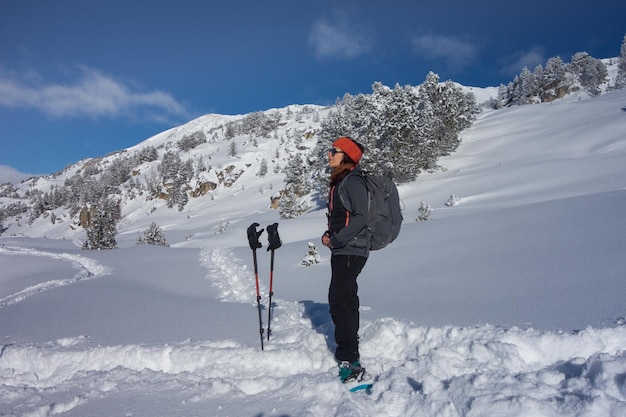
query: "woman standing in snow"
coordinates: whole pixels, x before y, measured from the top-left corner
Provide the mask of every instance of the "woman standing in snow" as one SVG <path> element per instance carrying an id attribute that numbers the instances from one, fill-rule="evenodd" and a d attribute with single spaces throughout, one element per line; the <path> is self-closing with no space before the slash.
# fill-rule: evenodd
<path id="1" fill-rule="evenodd" d="M 328 162 L 331 169 L 328 209 L 328 228 L 322 237 L 322 243 L 332 250 L 331 263 L 331 280 L 328 294 L 331 315 L 335 326 L 335 341 L 337 345 L 335 357 L 339 364 L 339 376 L 342 382 L 363 378 L 366 374 L 360 363 L 358 344 L 359 316 L 359 303 L 357 278 L 366 263 L 369 252 L 367 241 L 366 229 L 368 214 L 368 192 L 358 164 L 361 158 L 363 150 L 362 146 L 348 137 L 339 137 L 328 152 Z M 349 212 L 345 207 L 351 207 Z"/>

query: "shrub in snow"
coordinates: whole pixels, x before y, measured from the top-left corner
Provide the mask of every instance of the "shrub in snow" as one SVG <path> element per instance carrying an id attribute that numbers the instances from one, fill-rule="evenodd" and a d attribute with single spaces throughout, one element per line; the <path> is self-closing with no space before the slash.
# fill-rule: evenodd
<path id="1" fill-rule="evenodd" d="M 432 209 L 430 205 L 422 201 L 418 210 L 418 216 L 416 220 L 419 221 L 424 221 L 428 220 L 432 212 Z"/>
<path id="2" fill-rule="evenodd" d="M 307 266 L 305 267 L 311 266 L 320 262 L 322 260 L 321 259 L 316 247 L 312 242 L 308 242 L 307 245 L 308 250 L 307 251 L 307 255 L 303 258 L 301 262 L 301 266 Z"/>
<path id="3" fill-rule="evenodd" d="M 449 198 L 445 204 L 447 206 L 454 206 L 458 205 L 458 202 L 459 200 L 453 193 Z"/>
<path id="4" fill-rule="evenodd" d="M 229 221 L 225 220 L 222 219 L 219 226 L 218 226 L 216 231 L 215 234 L 221 234 L 225 232 L 230 224 Z"/>
<path id="5" fill-rule="evenodd" d="M 169 246 L 163 233 L 160 227 L 153 221 L 150 226 L 144 232 L 143 239 L 140 235 L 137 239 L 136 244 L 139 245 L 148 245 L 165 246 Z"/>

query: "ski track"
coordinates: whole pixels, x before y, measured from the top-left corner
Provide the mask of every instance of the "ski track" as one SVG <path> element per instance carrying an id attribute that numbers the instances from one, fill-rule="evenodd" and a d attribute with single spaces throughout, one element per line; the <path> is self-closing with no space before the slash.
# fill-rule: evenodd
<path id="1" fill-rule="evenodd" d="M 220 292 L 219 296 L 222 301 L 229 302 L 237 302 L 244 303 L 249 302 L 251 295 L 256 293 L 254 283 L 250 278 L 250 273 L 244 263 L 234 257 L 232 251 L 225 249 L 205 249 L 200 252 L 200 264 L 208 269 L 207 278 L 214 287 L 218 288 Z M 264 289 L 260 284 L 260 290 Z"/>
<path id="2" fill-rule="evenodd" d="M 33 295 L 55 288 L 72 284 L 84 280 L 93 279 L 108 274 L 109 270 L 95 260 L 78 255 L 63 253 L 59 253 L 47 252 L 31 248 L 25 248 L 10 246 L 0 246 L 0 255 L 19 255 L 42 256 L 71 262 L 73 268 L 79 271 L 73 277 L 65 279 L 55 279 L 33 285 L 0 299 L 0 308 L 19 302 Z"/>
<path id="3" fill-rule="evenodd" d="M 626 416 L 626 326 L 600 329 L 589 328 L 573 334 L 491 326 L 426 328 L 390 318 L 363 321 L 361 333 L 362 359 L 376 380 L 371 394 L 352 394 L 338 382 L 327 339 L 333 329 L 329 322 L 315 323 L 307 317 L 305 304 L 277 299 L 273 322 L 273 337 L 263 352 L 256 346 L 245 346 L 233 341 L 187 341 L 176 344 L 96 346 L 85 336 L 58 340 L 43 344 L 4 345 L 0 351 L 0 416 L 42 417 L 65 413 L 108 396 L 140 396 L 149 391 L 151 399 L 175 395 L 182 416 L 198 410 L 220 410 L 228 416 L 229 408 L 223 408 L 223 398 L 241 397 L 272 415 L 325 416 L 394 416 L 465 417 L 491 415 L 504 416 L 552 416 L 583 415 Z M 218 288 L 223 301 L 250 303 L 250 294 L 254 294 L 245 265 L 228 250 L 204 249 L 199 260 L 208 270 L 208 278 Z"/>

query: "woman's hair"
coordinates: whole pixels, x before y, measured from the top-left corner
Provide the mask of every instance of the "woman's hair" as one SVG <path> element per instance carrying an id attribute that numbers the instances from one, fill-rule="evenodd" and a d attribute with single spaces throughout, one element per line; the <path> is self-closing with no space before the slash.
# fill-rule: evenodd
<path id="1" fill-rule="evenodd" d="M 349 157 L 344 154 L 344 159 L 340 165 L 333 169 L 330 176 L 330 185 L 333 186 L 339 183 L 351 171 L 355 166 L 354 162 L 351 161 Z"/>

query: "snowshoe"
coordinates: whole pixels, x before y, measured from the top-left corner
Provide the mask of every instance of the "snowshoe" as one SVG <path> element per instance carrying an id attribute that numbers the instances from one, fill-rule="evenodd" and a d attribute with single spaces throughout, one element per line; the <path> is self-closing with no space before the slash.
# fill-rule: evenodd
<path id="1" fill-rule="evenodd" d="M 370 379 L 369 375 L 366 371 L 364 367 L 361 366 L 359 360 L 352 363 L 347 361 L 343 361 L 338 364 L 339 370 L 338 376 L 343 383 L 353 382 L 361 382 Z"/>

